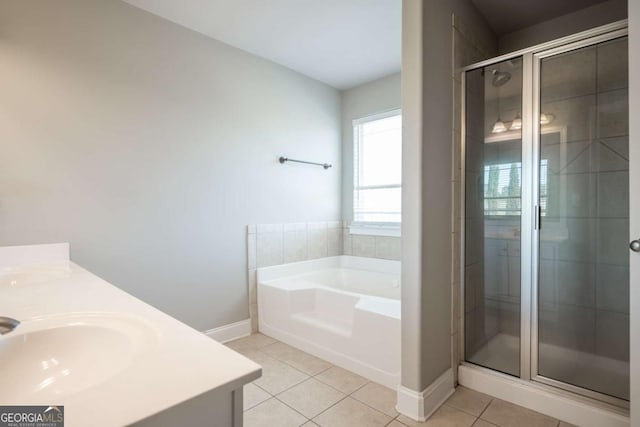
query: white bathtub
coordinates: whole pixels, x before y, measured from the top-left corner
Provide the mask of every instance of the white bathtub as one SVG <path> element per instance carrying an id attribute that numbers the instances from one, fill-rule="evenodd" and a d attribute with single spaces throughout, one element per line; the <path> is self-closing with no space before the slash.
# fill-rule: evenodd
<path id="1" fill-rule="evenodd" d="M 257 280 L 259 329 L 263 333 L 386 386 L 395 388 L 400 382 L 400 262 L 385 260 L 347 256 L 333 257 L 257 269 Z"/>

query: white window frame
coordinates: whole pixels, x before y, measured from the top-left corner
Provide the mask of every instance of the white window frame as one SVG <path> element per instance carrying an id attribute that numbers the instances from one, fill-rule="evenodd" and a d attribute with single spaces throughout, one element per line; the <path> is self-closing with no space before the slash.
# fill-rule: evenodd
<path id="1" fill-rule="evenodd" d="M 355 192 L 360 189 L 402 188 L 402 184 L 367 186 L 359 186 L 358 167 L 360 156 L 360 135 L 358 134 L 360 125 L 370 122 L 375 121 L 403 114 L 401 108 L 396 108 L 356 119 L 352 120 L 353 134 L 353 167 L 354 169 L 352 191 L 352 204 L 351 208 L 352 222 L 349 227 L 350 234 L 356 234 L 386 236 L 401 236 L 401 222 L 388 223 L 382 222 L 369 222 L 355 221 Z"/>

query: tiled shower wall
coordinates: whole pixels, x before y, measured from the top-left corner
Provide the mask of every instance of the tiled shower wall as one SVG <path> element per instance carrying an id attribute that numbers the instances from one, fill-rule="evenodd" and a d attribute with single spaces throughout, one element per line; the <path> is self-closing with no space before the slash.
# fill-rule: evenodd
<path id="1" fill-rule="evenodd" d="M 462 115 L 461 94 L 462 86 L 459 68 L 494 56 L 490 47 L 480 45 L 479 41 L 455 14 L 452 21 L 452 47 L 453 51 L 452 78 L 453 105 L 452 144 L 452 175 L 451 179 L 452 193 L 452 222 L 451 226 L 452 236 L 452 270 L 451 274 L 452 298 L 452 314 L 451 325 L 452 365 L 455 379 L 457 383 L 457 366 L 459 362 L 460 337 L 459 332 L 459 327 L 461 320 L 460 303 L 461 275 L 461 248 L 463 236 L 461 234 L 461 193 L 462 189 L 461 178 L 462 140 L 461 135 Z"/>
<path id="2" fill-rule="evenodd" d="M 256 272 L 257 268 L 341 255 L 348 255 L 396 260 L 400 260 L 400 237 L 373 236 L 367 235 L 351 235 L 345 224 L 341 221 L 321 222 L 247 225 L 247 255 L 249 300 L 252 331 L 257 332 L 258 310 Z"/>

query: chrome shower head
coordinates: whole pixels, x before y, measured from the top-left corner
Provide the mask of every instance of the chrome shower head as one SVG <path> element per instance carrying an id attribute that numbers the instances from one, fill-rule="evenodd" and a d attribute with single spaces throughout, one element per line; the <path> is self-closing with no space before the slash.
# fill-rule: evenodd
<path id="1" fill-rule="evenodd" d="M 511 73 L 507 72 L 498 71 L 497 69 L 494 69 L 490 71 L 492 71 L 493 77 L 492 83 L 494 87 L 499 87 L 507 83 L 511 78 Z"/>

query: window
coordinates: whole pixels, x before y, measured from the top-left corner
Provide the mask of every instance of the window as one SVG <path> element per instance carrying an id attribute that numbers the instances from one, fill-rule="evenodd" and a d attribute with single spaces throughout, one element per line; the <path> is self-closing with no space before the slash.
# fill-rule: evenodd
<path id="1" fill-rule="evenodd" d="M 521 216 L 521 177 L 522 169 L 521 162 L 506 163 L 487 165 L 484 166 L 484 213 L 488 216 Z M 548 160 L 542 159 L 540 165 L 540 200 L 542 215 L 546 215 L 547 203 L 548 196 L 547 189 L 547 166 Z"/>
<path id="2" fill-rule="evenodd" d="M 354 121 L 354 185 L 353 222 L 355 226 L 399 227 L 401 220 L 401 156 L 402 142 L 401 115 L 400 110 L 392 111 L 360 119 Z"/>

